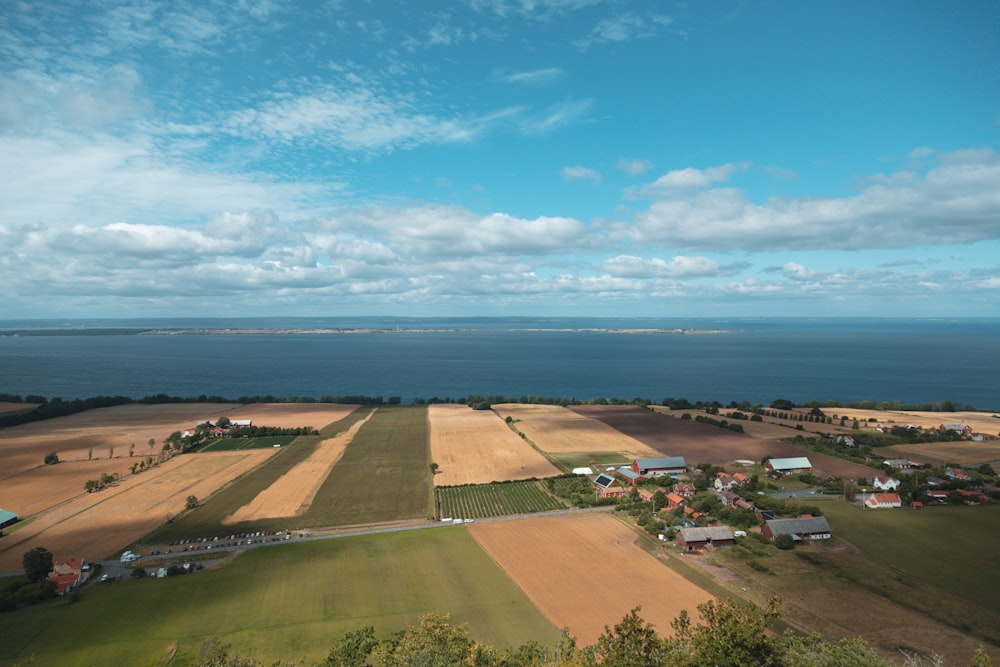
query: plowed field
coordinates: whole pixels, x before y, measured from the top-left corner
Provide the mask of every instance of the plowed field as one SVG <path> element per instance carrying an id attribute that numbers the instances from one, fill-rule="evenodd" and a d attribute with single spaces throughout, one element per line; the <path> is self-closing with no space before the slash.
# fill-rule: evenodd
<path id="1" fill-rule="evenodd" d="M 99 559 L 134 542 L 171 517 L 184 510 L 187 496 L 206 497 L 231 480 L 259 464 L 274 453 L 272 449 L 178 456 L 160 466 L 138 475 L 129 477 L 119 484 L 93 494 L 86 494 L 40 515 L 31 523 L 4 538 L 0 555 L 0 571 L 20 569 L 22 554 L 36 546 L 45 546 L 58 557 L 78 556 L 90 560 Z"/>
<path id="2" fill-rule="evenodd" d="M 562 472 L 552 464 L 509 428 L 497 414 L 488 410 L 473 410 L 463 405 L 447 404 L 428 405 L 431 453 L 432 460 L 439 465 L 439 471 L 434 477 L 435 484 L 441 486 L 485 483 L 557 475 Z"/>
<path id="3" fill-rule="evenodd" d="M 756 438 L 692 420 L 686 420 L 632 406 L 574 406 L 573 410 L 583 415 L 600 420 L 659 451 L 656 455 L 684 456 L 689 465 L 705 462 L 724 466 L 738 459 L 759 460 L 766 455 L 779 458 L 807 456 L 817 472 L 844 478 L 871 477 L 871 468 L 832 457 L 807 451 L 789 444 Z"/>
<path id="4" fill-rule="evenodd" d="M 376 411 L 372 411 L 363 419 L 352 425 L 346 432 L 320 442 L 313 453 L 306 459 L 298 463 L 252 500 L 223 521 L 224 525 L 260 519 L 301 516 L 309 509 L 317 493 L 357 432 Z"/>
<path id="5" fill-rule="evenodd" d="M 254 425 L 289 428 L 309 426 L 319 430 L 325 426 L 341 419 L 357 409 L 357 405 L 318 403 L 277 403 L 275 404 L 251 404 L 237 407 L 223 413 L 231 419 L 252 419 Z"/>
<path id="6" fill-rule="evenodd" d="M 659 452 L 636 439 L 584 414 L 560 406 L 525 404 L 499 404 L 492 407 L 501 418 L 511 417 L 515 422 L 514 426 L 528 437 L 542 450 L 549 453 L 596 452 L 621 453 L 628 459 L 639 457 L 660 456 Z"/>
<path id="7" fill-rule="evenodd" d="M 637 605 L 641 606 L 641 617 L 654 625 L 661 636 L 671 633 L 669 622 L 685 609 L 697 620 L 696 606 L 711 599 L 711 595 L 683 578 L 637 544 L 638 537 L 631 529 L 605 512 L 543 517 L 493 523 L 478 523 L 468 527 L 470 533 L 555 627 L 566 627 L 582 646 L 593 644 L 606 626 L 613 626 Z"/>

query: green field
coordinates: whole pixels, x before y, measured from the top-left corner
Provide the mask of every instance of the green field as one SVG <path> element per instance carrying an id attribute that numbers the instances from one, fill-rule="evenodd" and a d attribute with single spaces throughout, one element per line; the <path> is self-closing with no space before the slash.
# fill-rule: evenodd
<path id="1" fill-rule="evenodd" d="M 822 511 L 828 518 L 835 534 L 860 548 L 869 558 L 894 570 L 900 576 L 950 593 L 1000 614 L 1000 570 L 996 566 L 1000 543 L 1000 505 L 939 507 L 922 509 L 864 510 L 841 502 L 829 501 L 822 503 Z"/>
<path id="2" fill-rule="evenodd" d="M 334 639 L 348 630 L 371 624 L 384 636 L 403 627 L 429 611 L 449 612 L 454 623 L 467 623 L 474 639 L 507 647 L 533 640 L 552 644 L 558 633 L 461 527 L 440 527 L 431 529 L 278 546 L 253 550 L 218 570 L 159 580 L 125 581 L 89 587 L 77 604 L 58 603 L 4 614 L 0 658 L 6 665 L 33 656 L 37 665 L 154 665 L 175 644 L 177 652 L 171 666 L 188 665 L 206 637 L 214 634 L 267 662 L 279 659 L 317 661 L 325 656 Z"/>
<path id="3" fill-rule="evenodd" d="M 437 493 L 440 518 L 482 518 L 514 514 L 520 514 L 562 509 L 566 508 L 565 503 L 549 494 L 538 480 L 451 487 L 438 487 Z"/>
<path id="4" fill-rule="evenodd" d="M 600 469 L 609 466 L 620 466 L 629 465 L 630 459 L 617 452 L 571 452 L 551 454 L 550 458 L 567 472 L 575 468 L 590 466 L 593 460 Z"/>
<path id="5" fill-rule="evenodd" d="M 264 437 L 230 438 L 220 438 L 210 441 L 203 447 L 197 450 L 201 452 L 228 451 L 254 449 L 288 445 L 294 441 L 297 436 L 268 436 Z"/>

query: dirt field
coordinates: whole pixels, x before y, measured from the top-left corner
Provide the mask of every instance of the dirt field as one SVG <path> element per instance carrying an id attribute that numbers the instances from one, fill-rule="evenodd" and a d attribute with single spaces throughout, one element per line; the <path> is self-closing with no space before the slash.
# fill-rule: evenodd
<path id="1" fill-rule="evenodd" d="M 711 425 L 654 412 L 634 406 L 573 406 L 572 411 L 600 420 L 657 450 L 657 455 L 684 456 L 689 465 L 705 462 L 725 466 L 738 459 L 758 461 L 766 455 L 778 458 L 807 456 L 818 473 L 845 478 L 871 477 L 871 468 L 832 457 L 803 450 L 788 444 L 737 433 Z"/>
<path id="2" fill-rule="evenodd" d="M 16 513 L 21 517 L 27 517 L 46 510 L 70 499 L 85 493 L 84 486 L 87 480 L 100 478 L 103 473 L 125 475 L 130 467 L 138 458 L 117 458 L 109 460 L 79 461 L 62 462 L 56 465 L 42 466 L 4 479 L 0 485 L 0 507 Z"/>
<path id="3" fill-rule="evenodd" d="M 439 471 L 434 477 L 434 484 L 441 486 L 475 484 L 558 475 L 562 472 L 546 459 L 507 426 L 492 410 L 473 410 L 463 405 L 449 404 L 428 405 L 430 432 L 431 457 L 439 466 Z"/>
<path id="4" fill-rule="evenodd" d="M 364 419 L 360 420 L 343 433 L 329 439 L 323 440 L 309 457 L 294 466 L 267 488 L 257 495 L 252 501 L 224 519 L 223 524 L 230 524 L 261 519 L 301 516 L 309 509 L 317 493 L 357 432 L 376 411 L 372 410 Z"/>
<path id="5" fill-rule="evenodd" d="M 494 411 L 502 418 L 510 417 L 516 421 L 514 425 L 544 451 L 550 453 L 595 452 L 620 453 L 626 458 L 661 456 L 659 452 L 636 439 L 584 414 L 560 406 L 515 404 L 493 405 Z"/>
<path id="6" fill-rule="evenodd" d="M 224 452 L 179 456 L 156 468 L 124 480 L 118 485 L 93 494 L 86 494 L 40 515 L 31 523 L 4 538 L 0 555 L 0 571 L 20 569 L 22 554 L 36 546 L 45 546 L 57 557 L 79 556 L 91 560 L 99 559 L 131 544 L 171 517 L 183 511 L 188 495 L 205 498 L 229 481 L 259 464 L 274 453 L 270 448 L 237 452 Z"/>
<path id="7" fill-rule="evenodd" d="M 232 405 L 202 403 L 198 404 L 128 405 L 90 410 L 79 414 L 56 418 L 8 428 L 0 429 L 0 480 L 42 465 L 45 454 L 55 451 L 62 461 L 87 461 L 89 448 L 93 450 L 93 459 L 108 459 L 109 448 L 114 447 L 115 458 L 127 458 L 130 444 L 135 443 L 134 456 L 139 457 L 158 453 L 162 446 L 162 441 L 172 432 L 190 427 L 197 421 L 215 418 L 236 408 Z M 152 437 L 157 442 L 151 451 L 148 442 Z"/>
<path id="8" fill-rule="evenodd" d="M 829 414 L 835 413 L 853 419 L 857 419 L 865 425 L 868 419 L 873 418 L 882 423 L 893 423 L 903 425 L 911 424 L 925 428 L 935 428 L 946 423 L 962 423 L 971 426 L 974 431 L 993 434 L 1000 434 L 1000 416 L 993 416 L 997 413 L 964 411 L 956 412 L 885 411 L 877 410 L 859 410 L 848 408 L 832 408 L 824 410 Z M 872 428 L 877 422 L 871 422 Z"/>
<path id="9" fill-rule="evenodd" d="M 711 595 L 687 581 L 637 544 L 638 537 L 631 529 L 607 513 L 581 514 L 544 517 L 497 523 L 478 523 L 468 527 L 470 533 L 556 627 L 567 627 L 581 645 L 592 645 L 607 626 L 613 626 L 638 604 L 642 607 L 640 615 L 665 636 L 670 634 L 669 622 L 685 609 L 697 620 L 696 606 L 711 599 Z"/>
<path id="10" fill-rule="evenodd" d="M 252 419 L 254 425 L 269 426 L 288 428 L 310 426 L 318 430 L 329 424 L 336 422 L 357 409 L 357 405 L 317 403 L 279 403 L 275 404 L 251 404 L 237 407 L 219 413 L 219 416 L 225 415 L 231 419 Z"/>
<path id="11" fill-rule="evenodd" d="M 37 407 L 38 404 L 15 403 L 7 402 L 0 402 L 0 415 L 9 412 L 20 411 Z"/>
<path id="12" fill-rule="evenodd" d="M 953 442 L 926 443 L 906 445 L 897 445 L 877 449 L 882 456 L 889 452 L 898 457 L 940 465 L 947 463 L 952 463 L 962 465 L 976 465 L 1000 461 L 1000 441 L 974 442 L 969 441 Z"/>

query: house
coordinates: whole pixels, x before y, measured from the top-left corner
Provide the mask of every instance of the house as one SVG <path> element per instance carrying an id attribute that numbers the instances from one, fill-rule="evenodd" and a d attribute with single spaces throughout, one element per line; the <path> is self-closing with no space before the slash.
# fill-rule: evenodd
<path id="1" fill-rule="evenodd" d="M 948 430 L 956 432 L 965 435 L 969 435 L 973 431 L 971 427 L 963 423 L 952 423 L 948 424 L 942 424 L 939 426 L 939 430 L 947 431 Z"/>
<path id="2" fill-rule="evenodd" d="M 18 522 L 18 516 L 14 513 L 6 510 L 0 509 L 0 536 L 2 536 L 3 529 Z"/>
<path id="3" fill-rule="evenodd" d="M 732 475 L 733 479 L 741 486 L 747 486 L 750 482 L 750 478 L 745 475 L 745 474 L 737 472 Z"/>
<path id="4" fill-rule="evenodd" d="M 733 545 L 735 540 L 732 530 L 727 526 L 713 526 L 711 527 L 691 527 L 683 528 L 676 534 L 676 543 L 686 551 L 693 551 Z"/>
<path id="5" fill-rule="evenodd" d="M 61 595 L 73 590 L 87 581 L 90 573 L 90 566 L 81 558 L 72 558 L 65 560 L 57 561 L 53 564 L 53 568 L 47 579 L 56 583 L 56 594 Z"/>
<path id="6" fill-rule="evenodd" d="M 926 496 L 941 503 L 946 503 L 948 498 L 948 491 L 944 490 L 929 490 L 925 492 Z"/>
<path id="7" fill-rule="evenodd" d="M 985 494 L 979 492 L 962 489 L 956 489 L 956 492 L 963 497 L 964 502 L 968 504 L 978 504 L 982 505 L 986 504 L 988 499 Z"/>
<path id="8" fill-rule="evenodd" d="M 945 476 L 951 479 L 959 481 L 968 481 L 970 478 L 967 472 L 963 468 L 947 467 L 945 470 Z"/>
<path id="9" fill-rule="evenodd" d="M 883 464 L 892 468 L 901 470 L 906 469 L 910 469 L 914 467 L 914 463 L 906 459 L 886 459 Z"/>
<path id="10" fill-rule="evenodd" d="M 938 487 L 947 484 L 947 480 L 934 476 L 930 476 L 925 480 L 928 487 Z"/>
<path id="11" fill-rule="evenodd" d="M 733 507 L 737 509 L 751 511 L 755 510 L 754 505 L 749 502 L 741 497 L 737 497 L 733 502 Z"/>
<path id="12" fill-rule="evenodd" d="M 762 533 L 768 540 L 773 541 L 779 534 L 790 534 L 796 542 L 803 540 L 830 539 L 833 535 L 826 517 L 814 517 L 783 519 L 771 519 L 764 522 Z"/>
<path id="13" fill-rule="evenodd" d="M 687 468 L 686 462 L 684 458 L 679 456 L 669 457 L 641 458 L 633 460 L 631 467 L 632 471 L 644 478 L 668 475 L 674 476 L 680 473 L 686 472 Z"/>
<path id="14" fill-rule="evenodd" d="M 717 476 L 714 483 L 714 487 L 718 492 L 726 491 L 730 491 L 740 486 L 738 480 L 726 473 L 720 472 Z"/>
<path id="15" fill-rule="evenodd" d="M 609 475 L 602 473 L 593 480 L 593 483 L 596 488 L 597 496 L 602 499 L 607 498 L 619 498 L 626 496 L 626 488 L 615 485 L 616 479 Z"/>
<path id="16" fill-rule="evenodd" d="M 685 498 L 679 495 L 674 492 L 670 492 L 672 493 L 667 494 L 668 508 L 673 509 L 683 505 L 685 501 Z"/>
<path id="17" fill-rule="evenodd" d="M 648 489 L 642 488 L 638 488 L 638 494 L 641 500 L 647 502 L 652 502 L 655 492 Z"/>
<path id="18" fill-rule="evenodd" d="M 685 482 L 674 484 L 673 491 L 674 493 L 685 498 L 693 497 L 696 493 L 695 485 Z"/>
<path id="19" fill-rule="evenodd" d="M 873 493 L 868 496 L 865 502 L 865 506 L 872 509 L 893 508 L 900 508 L 902 505 L 899 495 L 895 493 Z"/>
<path id="20" fill-rule="evenodd" d="M 683 514 L 693 519 L 697 519 L 703 516 L 700 512 L 696 511 L 693 507 L 688 506 L 683 509 Z"/>
<path id="21" fill-rule="evenodd" d="M 769 459 L 765 464 L 766 470 L 771 474 L 777 476 L 783 476 L 796 473 L 809 473 L 812 469 L 812 465 L 807 457 L 792 457 L 790 458 L 777 458 Z"/>
<path id="22" fill-rule="evenodd" d="M 839 435 L 836 440 L 837 443 L 845 447 L 852 448 L 856 446 L 855 439 L 850 435 Z"/>
<path id="23" fill-rule="evenodd" d="M 899 485 L 899 481 L 887 476 L 877 475 L 873 481 L 873 486 L 879 490 L 888 491 L 895 491 Z"/>
<path id="24" fill-rule="evenodd" d="M 733 506 L 735 500 L 739 498 L 737 494 L 731 491 L 717 491 L 717 494 L 721 502 L 724 506 Z"/>

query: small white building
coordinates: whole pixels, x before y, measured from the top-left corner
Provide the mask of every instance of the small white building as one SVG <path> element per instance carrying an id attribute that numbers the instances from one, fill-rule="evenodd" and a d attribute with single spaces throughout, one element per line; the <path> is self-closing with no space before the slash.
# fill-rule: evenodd
<path id="1" fill-rule="evenodd" d="M 873 509 L 898 508 L 902 507 L 900 496 L 895 493 L 873 493 L 868 496 L 865 502 L 866 507 Z"/>

